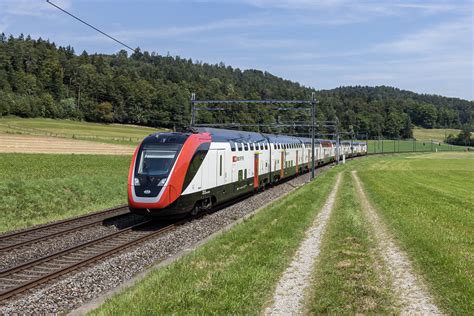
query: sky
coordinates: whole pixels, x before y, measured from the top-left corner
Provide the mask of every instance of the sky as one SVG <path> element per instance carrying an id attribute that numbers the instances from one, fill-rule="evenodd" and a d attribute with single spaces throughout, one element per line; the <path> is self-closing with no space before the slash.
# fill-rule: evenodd
<path id="1" fill-rule="evenodd" d="M 398 0 L 389 1 L 341 0 L 97 0 L 50 0 L 60 6 L 127 44 L 144 50 L 211 63 L 222 63 L 242 69 L 259 69 L 319 90 L 348 85 L 387 85 L 417 92 L 464 98 L 474 100 L 474 1 Z M 0 0 L 0 32 L 17 36 L 21 33 L 37 38 L 48 39 L 60 45 L 72 45 L 77 53 L 83 52 L 115 53 L 125 48 L 73 19 L 42 0 Z"/>

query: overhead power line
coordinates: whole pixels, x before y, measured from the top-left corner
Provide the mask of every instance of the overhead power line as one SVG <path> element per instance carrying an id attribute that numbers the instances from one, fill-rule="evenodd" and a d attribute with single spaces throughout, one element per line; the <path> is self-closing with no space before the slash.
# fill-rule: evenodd
<path id="1" fill-rule="evenodd" d="M 137 50 L 135 49 L 134 49 L 128 45 L 108 34 L 104 32 L 78 17 L 62 8 L 55 4 L 49 0 L 46 0 L 47 3 L 53 6 L 63 12 L 67 14 L 77 20 L 93 29 L 107 37 L 120 44 L 134 52 Z"/>

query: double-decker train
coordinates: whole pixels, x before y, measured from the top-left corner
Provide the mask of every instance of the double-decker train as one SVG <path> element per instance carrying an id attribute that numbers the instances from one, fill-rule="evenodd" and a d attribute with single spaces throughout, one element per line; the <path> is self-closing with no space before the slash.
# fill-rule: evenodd
<path id="1" fill-rule="evenodd" d="M 191 132 L 179 133 L 157 133 L 147 136 L 136 149 L 130 167 L 128 181 L 128 196 L 129 208 L 133 212 L 149 216 L 169 216 L 190 214 L 196 214 L 201 210 L 206 209 L 258 190 L 289 177 L 297 176 L 311 170 L 311 139 L 299 137 L 210 128 L 194 128 Z M 336 141 L 319 139 L 315 143 L 315 158 L 316 166 L 334 161 L 336 157 Z M 367 151 L 367 143 L 344 141 L 340 143 L 339 155 L 348 157 L 365 155 Z"/>

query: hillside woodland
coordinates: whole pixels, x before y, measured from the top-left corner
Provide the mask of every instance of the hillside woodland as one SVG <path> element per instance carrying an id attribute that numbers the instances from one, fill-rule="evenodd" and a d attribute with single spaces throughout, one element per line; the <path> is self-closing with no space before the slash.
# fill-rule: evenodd
<path id="1" fill-rule="evenodd" d="M 100 54 L 76 53 L 72 47 L 59 47 L 50 41 L 21 35 L 17 38 L 0 34 L 0 116 L 13 115 L 29 117 L 63 118 L 111 123 L 127 123 L 183 129 L 190 123 L 190 95 L 194 91 L 198 99 L 309 99 L 312 92 L 317 92 L 317 118 L 322 121 L 339 119 L 342 130 L 348 131 L 352 129 L 359 134 L 367 133 L 370 137 L 383 136 L 387 138 L 411 138 L 413 125 L 427 128 L 462 128 L 470 133 L 474 114 L 474 102 L 460 99 L 416 93 L 385 86 L 373 87 L 357 86 L 318 91 L 258 70 L 243 70 L 222 64 L 210 64 L 174 56 L 165 56 L 138 50 L 130 55 L 124 50 L 112 55 Z M 242 105 L 229 108 L 229 112 L 200 112 L 198 118 L 200 123 L 219 122 L 231 122 L 269 124 L 277 122 L 300 121 L 308 119 L 308 113 L 293 111 L 273 111 L 260 105 Z"/>

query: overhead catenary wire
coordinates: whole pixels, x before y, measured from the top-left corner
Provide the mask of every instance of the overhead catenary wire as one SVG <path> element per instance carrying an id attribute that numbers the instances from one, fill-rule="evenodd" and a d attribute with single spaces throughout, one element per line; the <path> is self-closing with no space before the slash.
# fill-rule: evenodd
<path id="1" fill-rule="evenodd" d="M 77 20 L 93 29 L 107 37 L 120 44 L 130 50 L 134 52 L 137 50 L 135 49 L 134 49 L 130 46 L 117 39 L 110 35 L 109 35 L 101 30 L 85 21 L 71 13 L 62 8 L 49 0 L 46 0 L 47 3 L 53 6 L 59 10 L 63 12 Z"/>

